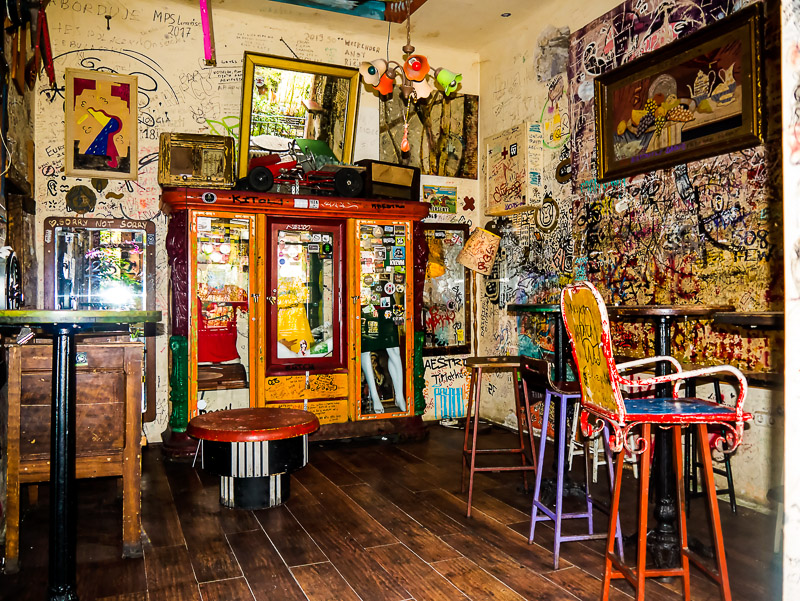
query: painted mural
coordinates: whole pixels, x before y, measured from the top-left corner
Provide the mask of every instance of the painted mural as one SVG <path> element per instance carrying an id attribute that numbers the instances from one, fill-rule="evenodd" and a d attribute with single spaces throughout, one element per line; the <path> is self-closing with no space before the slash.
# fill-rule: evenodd
<path id="1" fill-rule="evenodd" d="M 570 135 L 561 150 L 548 153 L 550 168 L 545 178 L 547 211 L 539 210 L 495 222 L 504 232 L 503 259 L 487 282 L 486 294 L 500 307 L 510 302 L 556 302 L 559 289 L 570 280 L 588 279 L 596 283 L 608 304 L 731 304 L 741 311 L 776 310 L 783 301 L 782 252 L 779 204 L 769 202 L 775 188 L 778 171 L 769 145 L 602 184 L 595 180 L 593 93 L 592 78 L 731 13 L 741 4 L 716 0 L 711 2 L 643 3 L 628 1 L 572 34 L 567 76 L 570 105 Z M 677 325 L 672 348 L 679 359 L 690 363 L 729 362 L 747 369 L 767 369 L 780 364 L 780 341 L 772 337 L 744 337 L 736 329 L 722 330 L 705 321 L 689 321 Z M 614 325 L 615 351 L 636 356 L 653 353 L 652 336 L 641 336 L 650 326 L 635 323 Z M 553 348 L 548 326 L 526 317 L 520 323 L 519 346 L 522 352 L 546 353 Z M 567 160 L 572 185 L 559 183 L 564 164 L 557 159 Z M 551 102 L 542 97 L 545 108 Z"/>

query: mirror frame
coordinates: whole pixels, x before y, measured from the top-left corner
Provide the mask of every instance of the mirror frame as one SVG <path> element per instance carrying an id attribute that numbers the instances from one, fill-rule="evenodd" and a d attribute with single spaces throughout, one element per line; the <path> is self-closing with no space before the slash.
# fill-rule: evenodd
<path id="1" fill-rule="evenodd" d="M 258 66 L 344 78 L 349 80 L 350 84 L 344 138 L 344 147 L 341 162 L 346 164 L 351 162 L 354 147 L 355 127 L 360 89 L 360 75 L 358 70 L 354 68 L 255 53 L 244 52 L 244 71 L 242 93 L 242 101 L 239 142 L 239 151 L 237 171 L 237 178 L 246 177 L 250 142 L 251 118 L 254 76 L 254 68 Z"/>
<path id="2" fill-rule="evenodd" d="M 66 216 L 52 216 L 44 219 L 44 271 L 45 275 L 44 288 L 44 309 L 56 310 L 55 287 L 56 278 L 55 259 L 55 230 L 59 228 L 114 229 L 129 231 L 143 231 L 145 235 L 145 256 L 147 268 L 145 276 L 145 310 L 152 311 L 156 309 L 155 289 L 156 273 L 155 259 L 156 249 L 155 223 L 149 220 L 89 218 Z M 155 323 L 146 323 L 143 328 L 145 336 L 145 405 L 142 415 L 143 423 L 150 422 L 156 419 L 157 390 L 156 383 L 156 340 L 157 329 Z"/>

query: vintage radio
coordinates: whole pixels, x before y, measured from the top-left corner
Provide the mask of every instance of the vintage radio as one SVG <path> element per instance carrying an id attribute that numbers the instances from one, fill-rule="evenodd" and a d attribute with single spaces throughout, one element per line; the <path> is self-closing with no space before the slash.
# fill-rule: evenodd
<path id="1" fill-rule="evenodd" d="M 165 133 L 160 134 L 158 170 L 158 183 L 164 186 L 185 186 L 219 188 L 231 187 L 235 184 L 233 172 L 234 137 L 201 134 Z"/>
<path id="2" fill-rule="evenodd" d="M 407 201 L 418 201 L 420 193 L 420 171 L 419 167 L 407 166 L 368 159 L 363 159 L 355 163 L 366 168 L 364 175 L 365 185 L 365 197 L 370 198 L 384 198 Z"/>

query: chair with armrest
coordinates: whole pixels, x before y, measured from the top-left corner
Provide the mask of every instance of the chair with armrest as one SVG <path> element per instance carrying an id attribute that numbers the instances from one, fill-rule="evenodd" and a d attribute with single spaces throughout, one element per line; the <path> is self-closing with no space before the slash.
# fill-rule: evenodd
<path id="1" fill-rule="evenodd" d="M 604 426 L 612 430 L 611 445 L 617 463 L 606 547 L 602 599 L 608 600 L 611 579 L 625 578 L 634 586 L 637 601 L 644 600 L 646 577 L 682 577 L 684 601 L 690 601 L 689 562 L 694 563 L 718 585 L 722 600 L 731 601 L 731 596 L 709 445 L 700 445 L 703 478 L 709 509 L 716 566 L 710 567 L 688 548 L 683 479 L 681 428 L 692 425 L 697 427 L 701 440 L 707 440 L 709 423 L 718 425 L 726 435 L 720 439 L 719 451 L 733 452 L 741 441 L 745 421 L 752 418 L 742 410 L 748 387 L 744 375 L 733 366 L 718 366 L 682 372 L 679 362 L 671 357 L 652 357 L 616 365 L 613 355 L 608 317 L 603 299 L 591 282 L 582 282 L 565 288 L 561 295 L 561 308 L 576 364 L 582 392 L 581 425 L 585 435 Z M 651 429 L 653 424 L 672 430 L 680 544 L 680 566 L 676 568 L 645 568 L 646 548 Z M 638 543 L 635 567 L 626 566 L 620 557 L 614 553 L 614 540 L 619 509 L 624 457 L 623 447 L 640 456 Z M 637 388 L 723 373 L 732 373 L 739 382 L 738 396 L 733 407 L 697 398 L 678 398 L 675 392 L 668 398 L 622 398 L 621 386 Z M 678 372 L 639 380 L 627 379 L 619 371 L 663 361 L 669 362 Z M 639 436 L 627 437 L 637 427 L 642 427 Z M 589 425 L 589 415 L 597 419 Z"/>

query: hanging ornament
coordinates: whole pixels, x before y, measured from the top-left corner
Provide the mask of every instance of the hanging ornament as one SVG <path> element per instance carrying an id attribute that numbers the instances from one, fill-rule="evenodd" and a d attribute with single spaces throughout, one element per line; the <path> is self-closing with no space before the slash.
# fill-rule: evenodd
<path id="1" fill-rule="evenodd" d="M 410 151 L 410 144 L 408 138 L 408 130 L 409 126 L 408 119 L 411 103 L 416 99 L 412 93 L 412 96 L 407 103 L 405 112 L 403 113 L 404 125 L 404 131 L 402 140 L 400 148 L 403 153 L 406 153 Z"/>

